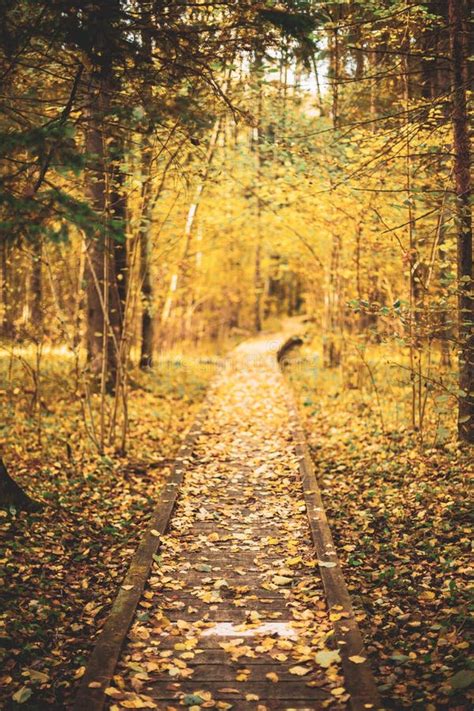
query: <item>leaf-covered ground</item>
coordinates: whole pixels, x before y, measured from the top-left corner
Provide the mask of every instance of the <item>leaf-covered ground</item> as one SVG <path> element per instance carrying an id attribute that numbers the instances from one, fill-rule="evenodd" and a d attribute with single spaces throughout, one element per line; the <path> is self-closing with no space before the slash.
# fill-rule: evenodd
<path id="1" fill-rule="evenodd" d="M 118 458 L 113 452 L 98 458 L 84 434 L 82 416 L 63 362 L 51 358 L 45 366 L 42 399 L 42 442 L 38 442 L 38 422 L 31 407 L 31 391 L 18 364 L 0 360 L 3 452 L 15 477 L 34 497 L 47 503 L 43 513 L 32 515 L 0 511 L 1 553 L 0 706 L 9 709 L 63 709 L 89 655 L 94 633 L 106 615 L 171 460 L 203 396 L 206 385 L 216 369 L 216 363 L 169 361 L 147 376 L 135 374 L 130 403 L 132 437 L 127 457 Z M 338 387 L 300 364 L 289 371 L 301 405 L 333 534 L 355 605 L 366 617 L 361 621 L 386 708 L 466 711 L 470 706 L 467 689 L 474 676 L 468 665 L 468 592 L 470 529 L 468 517 L 468 473 L 473 469 L 470 453 L 453 442 L 422 447 L 414 436 L 398 426 L 385 412 L 386 434 L 380 432 L 380 416 L 371 393 Z M 228 588 L 210 575 L 212 585 L 197 598 L 212 606 Z M 178 663 L 163 655 L 165 667 L 180 675 L 194 650 L 185 647 Z M 248 677 L 241 653 L 248 646 L 245 642 L 222 652 L 238 659 L 237 677 Z M 315 663 L 296 650 L 288 655 L 297 675 Z M 252 602 L 251 592 L 242 587 L 234 598 L 236 610 Z M 277 551 L 287 572 L 299 551 Z M 208 538 L 194 543 L 204 549 L 227 542 Z M 171 599 L 172 608 L 184 619 L 178 599 Z M 242 540 L 236 545 L 253 550 L 255 542 Z M 273 652 L 281 657 L 287 653 L 276 645 Z M 206 561 L 196 575 L 208 573 Z M 250 508 L 256 505 L 248 491 Z M 270 648 L 263 653 L 273 659 Z M 135 652 L 142 656 L 140 643 Z"/>
<path id="2" fill-rule="evenodd" d="M 474 681 L 474 672 L 468 661 L 469 589 L 471 529 L 469 519 L 469 475 L 472 471 L 472 452 L 454 442 L 432 447 L 419 445 L 419 439 L 390 420 L 390 402 L 385 413 L 387 434 L 381 434 L 380 414 L 373 394 L 335 384 L 334 374 L 314 371 L 314 353 L 306 352 L 306 359 L 296 358 L 287 371 L 297 394 L 335 542 L 355 606 L 364 611 L 363 631 L 371 651 L 374 672 L 387 708 L 464 711 L 471 707 L 468 688 Z"/>
<path id="3" fill-rule="evenodd" d="M 0 628 L 0 708 L 61 709 L 67 704 L 74 681 L 80 676 L 90 650 L 94 633 L 105 617 L 143 528 L 143 524 L 156 504 L 156 496 L 171 461 L 203 397 L 207 384 L 217 368 L 217 362 L 210 360 L 174 359 L 163 361 L 149 374 L 134 373 L 130 400 L 131 437 L 128 456 L 118 457 L 112 452 L 99 458 L 85 435 L 81 411 L 70 382 L 73 376 L 60 359 L 48 358 L 43 377 L 42 446 L 37 439 L 37 419 L 31 415 L 31 394 L 25 386 L 25 372 L 15 361 L 13 374 L 10 359 L 0 360 L 3 453 L 16 480 L 35 498 L 45 502 L 45 511 L 33 515 L 0 509 L 1 561 L 0 585 L 1 605 Z"/>

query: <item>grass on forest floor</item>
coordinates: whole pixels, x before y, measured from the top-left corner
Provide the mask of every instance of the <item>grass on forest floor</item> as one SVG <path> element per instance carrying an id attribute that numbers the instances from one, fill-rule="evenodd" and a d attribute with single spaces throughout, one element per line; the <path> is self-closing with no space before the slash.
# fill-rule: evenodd
<path id="1" fill-rule="evenodd" d="M 63 352 L 44 355 L 41 382 L 41 438 L 39 438 L 37 408 L 32 407 L 32 380 L 26 365 L 17 358 L 0 357 L 1 450 L 11 474 L 30 495 L 46 504 L 43 512 L 34 514 L 0 510 L 0 597 L 2 601 L 0 619 L 0 708 L 64 708 L 91 650 L 94 635 L 103 622 L 160 490 L 173 458 L 202 401 L 209 382 L 219 367 L 219 358 L 172 353 L 159 359 L 155 367 L 147 373 L 132 372 L 129 400 L 130 422 L 129 452 L 119 457 L 111 450 L 99 456 L 85 430 L 80 402 L 74 389 L 74 365 Z M 25 350 L 21 355 L 34 367 L 34 353 Z"/>
<path id="2" fill-rule="evenodd" d="M 470 707 L 467 688 L 474 680 L 467 658 L 468 591 L 470 555 L 469 494 L 468 474 L 472 469 L 472 451 L 454 441 L 454 415 L 446 414 L 442 432 L 452 432 L 442 445 L 435 428 L 440 426 L 439 415 L 427 420 L 424 447 L 406 425 L 406 404 L 409 400 L 409 386 L 387 374 L 376 359 L 373 364 L 378 370 L 379 403 L 369 381 L 359 388 L 347 386 L 347 372 L 321 369 L 315 352 L 307 349 L 293 359 L 286 371 L 297 395 L 335 543 L 371 656 L 374 670 L 386 707 L 391 709 L 466 710 Z M 383 414 L 385 435 L 381 428 L 380 406 Z"/>

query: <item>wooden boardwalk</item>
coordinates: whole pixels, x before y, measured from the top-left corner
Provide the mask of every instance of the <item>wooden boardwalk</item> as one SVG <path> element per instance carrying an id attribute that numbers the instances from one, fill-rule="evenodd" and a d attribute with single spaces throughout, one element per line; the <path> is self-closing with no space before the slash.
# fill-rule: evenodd
<path id="1" fill-rule="evenodd" d="M 176 508 L 161 543 L 113 678 L 106 690 L 106 705 L 115 710 L 124 708 L 191 709 L 209 708 L 263 711 L 270 709 L 316 709 L 376 708 L 377 701 L 358 638 L 344 650 L 344 630 L 351 636 L 355 623 L 345 598 L 332 597 L 330 613 L 319 569 L 331 574 L 337 563 L 321 561 L 322 553 L 315 553 L 307 512 L 308 499 L 315 491 L 303 491 L 301 460 L 290 418 L 287 389 L 275 358 L 279 341 L 260 339 L 242 345 L 234 352 L 210 397 L 204 420 L 187 467 Z M 323 553 L 334 556 L 330 543 Z M 86 686 L 95 688 L 89 675 Z M 361 694 L 354 693 L 360 680 Z"/>

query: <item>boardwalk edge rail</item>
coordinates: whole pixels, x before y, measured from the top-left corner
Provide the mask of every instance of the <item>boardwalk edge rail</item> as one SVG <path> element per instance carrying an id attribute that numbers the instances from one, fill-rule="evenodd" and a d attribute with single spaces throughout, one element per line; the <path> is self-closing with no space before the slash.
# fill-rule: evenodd
<path id="1" fill-rule="evenodd" d="M 158 502 L 150 518 L 147 530 L 140 542 L 133 556 L 127 572 L 121 584 L 104 625 L 99 633 L 82 678 L 72 707 L 72 711 L 102 711 L 106 698 L 105 691 L 109 685 L 117 665 L 124 642 L 133 620 L 136 609 L 140 600 L 153 563 L 153 557 L 159 549 L 162 535 L 166 532 L 177 500 L 180 487 L 197 440 L 202 432 L 202 427 L 208 413 L 212 394 L 219 378 L 215 378 L 209 388 L 205 399 L 175 458 L 170 474 L 158 494 Z"/>
<path id="2" fill-rule="evenodd" d="M 308 518 L 312 537 L 319 564 L 319 569 L 325 592 L 329 610 L 336 608 L 335 612 L 342 613 L 346 616 L 333 621 L 334 633 L 341 659 L 345 680 L 345 687 L 350 695 L 350 711 L 363 711 L 382 708 L 362 637 L 336 552 L 309 449 L 294 395 L 288 384 L 285 380 L 286 398 L 290 416 L 289 422 L 299 462 L 299 467 Z M 277 352 L 277 360 L 281 369 L 286 355 L 294 348 L 303 344 L 301 338 L 293 336 L 286 340 Z M 357 663 L 351 661 L 350 657 L 364 658 L 365 662 Z"/>

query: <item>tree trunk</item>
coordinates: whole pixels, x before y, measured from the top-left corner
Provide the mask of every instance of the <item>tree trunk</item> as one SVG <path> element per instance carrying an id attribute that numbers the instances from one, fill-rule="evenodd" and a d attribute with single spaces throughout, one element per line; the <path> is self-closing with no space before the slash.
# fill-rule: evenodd
<path id="1" fill-rule="evenodd" d="M 109 309 L 107 317 L 111 331 L 108 341 L 109 380 L 112 384 L 112 390 L 116 378 L 119 359 L 126 356 L 119 344 L 125 345 L 126 336 L 124 329 L 126 318 L 126 313 L 128 286 L 128 270 L 126 232 L 126 200 L 124 188 L 124 173 L 119 169 L 123 161 L 124 151 L 123 141 L 119 139 L 114 145 L 114 151 L 112 165 L 110 172 L 110 193 L 107 230 L 110 235 L 108 255 L 109 265 L 108 269 Z"/>
<path id="2" fill-rule="evenodd" d="M 167 295 L 161 317 L 162 323 L 166 323 L 171 316 L 175 295 L 180 284 L 180 278 L 185 270 L 190 248 L 193 228 L 207 180 L 209 176 L 211 167 L 213 160 L 221 127 L 221 118 L 219 117 L 215 122 L 208 147 L 203 170 L 202 178 L 196 187 L 193 200 L 189 207 L 183 234 L 184 240 L 182 255 L 175 272 L 171 276 L 170 282 Z"/>
<path id="3" fill-rule="evenodd" d="M 339 65 L 340 61 L 339 52 L 340 48 L 339 43 L 338 31 L 336 27 L 331 33 L 330 38 L 330 72 L 331 80 L 332 102 L 332 110 L 331 108 L 332 120 L 334 129 L 337 129 L 339 124 Z"/>
<path id="4" fill-rule="evenodd" d="M 451 359 L 450 344 L 453 338 L 453 323 L 448 304 L 445 303 L 440 306 L 439 321 L 439 335 L 441 350 L 441 364 L 445 367 L 451 367 Z M 445 265 L 446 255 L 444 251 L 445 235 L 446 228 L 443 210 L 443 205 L 441 205 L 440 210 L 439 240 L 438 247 L 438 258 L 441 265 L 439 272 L 439 287 L 441 293 L 446 293 L 450 278 L 450 272 Z"/>
<path id="5" fill-rule="evenodd" d="M 38 330 L 41 329 L 43 321 L 42 302 L 42 242 L 40 236 L 33 242 L 32 249 L 32 262 L 31 285 L 31 319 L 33 327 Z"/>
<path id="6" fill-rule="evenodd" d="M 257 108 L 256 125 L 253 131 L 253 145 L 255 153 L 256 188 L 256 231 L 257 229 L 254 268 L 254 291 L 255 295 L 254 304 L 254 328 L 256 332 L 262 331 L 262 299 L 264 287 L 263 283 L 261 266 L 262 256 L 262 201 L 260 196 L 260 192 L 262 188 L 262 153 L 261 149 L 262 139 L 263 89 L 262 91 L 263 56 L 260 49 L 256 52 L 255 67 L 257 87 Z M 284 73 L 285 78 L 285 89 L 283 99 L 285 107 L 286 97 L 286 65 Z"/>
<path id="7" fill-rule="evenodd" d="M 115 300 L 118 310 L 117 317 L 113 320 L 119 327 L 119 333 L 124 320 L 127 297 L 128 282 L 127 247 L 125 236 L 126 232 L 126 201 L 124 183 L 124 174 L 119 168 L 118 163 L 123 161 L 124 149 L 122 141 L 117 145 L 114 160 L 115 165 L 111 172 L 110 214 L 109 218 L 114 228 L 112 232 L 112 258 L 114 270 L 111 286 L 115 292 Z"/>
<path id="8" fill-rule="evenodd" d="M 104 150 L 102 130 L 102 117 L 108 110 L 108 93 L 104 92 L 103 79 L 94 75 L 91 80 L 89 115 L 86 137 L 86 149 L 91 163 L 87 177 L 87 189 L 94 209 L 98 216 L 100 223 L 97 228 L 96 233 L 87 243 L 88 256 L 86 272 L 87 276 L 87 347 L 89 363 L 93 372 L 97 374 L 101 372 L 103 363 L 105 332 L 105 309 L 107 297 L 104 281 L 106 270 L 106 239 L 104 226 L 106 213 L 106 171 L 104 159 Z"/>
<path id="9" fill-rule="evenodd" d="M 11 302 L 9 278 L 9 249 L 6 241 L 3 240 L 1 252 L 1 294 L 1 335 L 6 338 L 13 338 L 13 327 L 11 309 Z"/>
<path id="10" fill-rule="evenodd" d="M 2 458 L 0 458 L 0 506 L 5 508 L 11 506 L 18 510 L 22 510 L 32 512 L 36 512 L 42 510 L 43 506 L 38 502 L 31 499 L 11 477 L 8 473 L 7 469 Z"/>
<path id="11" fill-rule="evenodd" d="M 324 104 L 322 96 L 321 86 L 320 81 L 317 60 L 314 54 L 312 57 L 312 63 L 316 86 L 316 92 L 317 102 L 318 108 L 320 112 L 320 116 L 324 116 L 325 114 Z"/>
<path id="12" fill-rule="evenodd" d="M 147 143 L 143 151 L 142 166 L 143 185 L 142 190 L 142 211 L 140 229 L 140 270 L 142 303 L 140 368 L 144 369 L 153 366 L 154 333 L 152 312 L 153 304 L 153 291 L 151 275 L 151 258 L 152 248 L 151 233 L 152 215 L 151 186 L 151 148 L 146 137 Z"/>
<path id="13" fill-rule="evenodd" d="M 147 132 L 144 136 L 141 157 L 142 186 L 141 193 L 141 213 L 139 230 L 140 264 L 140 282 L 142 311 L 141 320 L 141 348 L 139 364 L 140 369 L 150 368 L 153 364 L 154 336 L 154 327 L 152 310 L 154 298 L 151 274 L 152 236 L 151 232 L 153 207 L 152 194 L 152 163 L 153 153 L 152 142 L 153 122 L 150 118 Z M 148 29 L 144 28 L 142 35 L 143 48 L 147 63 L 151 66 L 153 62 L 153 43 Z M 152 85 L 149 81 L 145 89 L 145 99 L 149 106 L 153 106 Z M 152 12 L 145 11 L 146 23 L 152 25 Z M 159 190 L 159 194 L 164 184 L 166 173 L 165 169 Z"/>
<path id="14" fill-rule="evenodd" d="M 469 123 L 466 100 L 467 64 L 468 49 L 467 27 L 468 7 L 462 0 L 448 0 L 448 5 L 452 70 L 452 116 L 454 140 L 454 165 L 455 187 L 457 202 L 457 257 L 459 356 L 459 385 L 462 393 L 459 399 L 458 422 L 458 436 L 462 440 L 474 443 L 474 303 L 473 270 L 471 192 L 470 166 L 471 162 L 469 131 Z"/>
<path id="15" fill-rule="evenodd" d="M 113 390 L 116 380 L 118 365 L 118 347 L 121 337 L 127 286 L 127 267 L 124 223 L 126 216 L 125 200 L 122 183 L 123 177 L 119 169 L 123 148 L 122 143 L 114 142 L 113 154 L 108 156 L 107 133 L 103 120 L 110 110 L 110 98 L 114 88 L 109 74 L 102 70 L 92 75 L 89 99 L 89 119 L 86 137 L 86 148 L 90 161 L 87 184 L 92 205 L 99 218 L 96 234 L 88 241 L 87 280 L 88 313 L 87 326 L 87 348 L 91 369 L 95 374 L 106 373 L 107 389 Z"/>
<path id="16" fill-rule="evenodd" d="M 323 358 L 325 366 L 331 368 L 339 366 L 341 362 L 340 331 L 340 282 L 339 278 L 340 244 L 340 239 L 338 235 L 333 235 L 333 239 L 330 268 L 328 282 L 325 295 L 325 323 L 323 349 Z"/>

